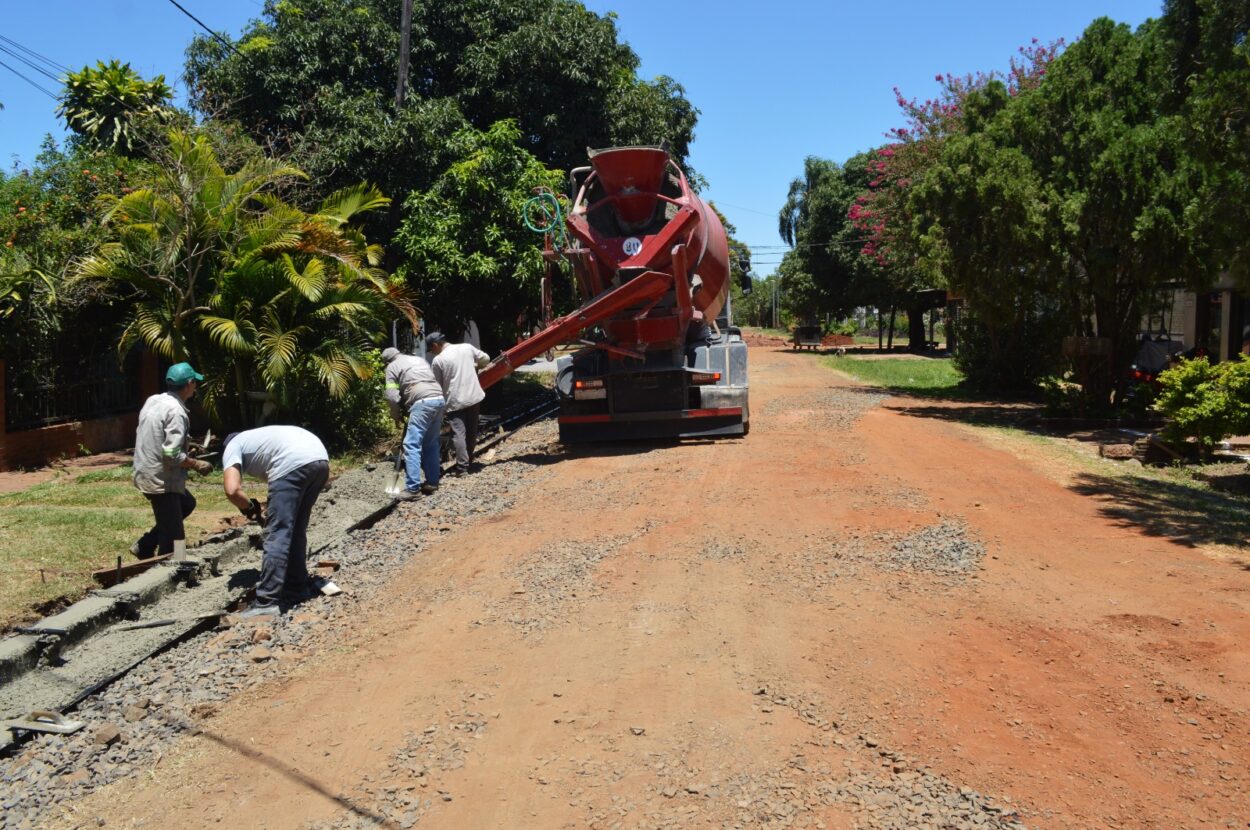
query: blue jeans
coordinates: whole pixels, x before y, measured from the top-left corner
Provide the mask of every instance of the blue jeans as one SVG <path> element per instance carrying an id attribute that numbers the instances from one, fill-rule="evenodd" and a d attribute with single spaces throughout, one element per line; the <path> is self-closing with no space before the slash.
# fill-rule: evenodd
<path id="1" fill-rule="evenodd" d="M 287 594 L 298 594 L 307 588 L 307 529 L 311 512 L 328 479 L 329 463 L 318 460 L 302 466 L 276 481 L 269 483 L 267 517 L 264 533 L 264 549 L 260 577 L 256 587 L 257 605 L 275 605 Z"/>
<path id="2" fill-rule="evenodd" d="M 406 489 L 416 491 L 421 485 L 421 474 L 423 470 L 426 483 L 438 486 L 441 474 L 440 432 L 446 406 L 445 400 L 441 397 L 423 399 L 413 403 L 403 443 L 405 458 L 405 469 Z"/>

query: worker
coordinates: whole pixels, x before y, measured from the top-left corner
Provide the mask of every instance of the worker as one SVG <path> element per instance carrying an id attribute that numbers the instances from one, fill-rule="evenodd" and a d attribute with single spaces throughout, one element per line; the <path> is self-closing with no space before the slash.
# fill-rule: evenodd
<path id="1" fill-rule="evenodd" d="M 403 445 L 405 464 L 406 497 L 412 497 L 418 493 L 431 494 L 438 489 L 441 473 L 440 436 L 446 405 L 443 391 L 429 364 L 422 357 L 403 354 L 394 348 L 387 348 L 381 353 L 385 368 L 385 394 L 392 416 L 398 421 L 402 420 L 404 411 L 408 413 Z M 422 472 L 426 480 L 422 484 Z"/>
<path id="2" fill-rule="evenodd" d="M 449 474 L 458 475 L 467 472 L 472 461 L 476 442 L 480 404 L 485 394 L 478 380 L 477 371 L 489 364 L 490 356 L 468 343 L 450 344 L 442 333 L 434 332 L 426 337 L 427 350 L 435 355 L 431 365 L 434 374 L 441 386 L 446 400 L 446 416 L 452 429 L 456 461 Z"/>
<path id="3" fill-rule="evenodd" d="M 187 403 L 195 394 L 202 377 L 187 361 L 170 366 L 165 377 L 166 391 L 149 397 L 142 407 L 138 421 L 133 462 L 133 483 L 151 503 L 155 525 L 130 547 L 130 552 L 141 560 L 172 553 L 176 542 L 185 540 L 184 521 L 196 508 L 196 499 L 186 488 L 186 471 L 190 469 L 202 474 L 211 472 L 212 464 L 191 458 L 187 453 L 190 419 Z"/>
<path id="4" fill-rule="evenodd" d="M 307 527 L 313 507 L 329 476 L 328 454 L 323 444 L 313 433 L 295 426 L 266 426 L 227 435 L 223 450 L 223 486 L 226 497 L 248 518 L 264 525 L 264 551 L 255 604 L 239 616 L 245 617 L 275 616 L 280 613 L 280 603 L 291 604 L 301 601 L 313 593 L 307 569 Z M 249 498 L 241 486 L 244 473 L 268 482 L 268 509 L 264 512 L 256 499 Z"/>

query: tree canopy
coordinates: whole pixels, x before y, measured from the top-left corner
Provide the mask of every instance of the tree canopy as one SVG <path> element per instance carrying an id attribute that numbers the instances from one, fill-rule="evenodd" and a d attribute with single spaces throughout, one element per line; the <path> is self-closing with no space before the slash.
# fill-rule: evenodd
<path id="1" fill-rule="evenodd" d="M 613 15 L 599 16 L 574 0 L 466 0 L 414 1 L 407 98 L 400 108 L 394 103 L 400 36 L 398 3 L 382 0 L 267 0 L 260 18 L 252 22 L 237 41 L 237 54 L 210 37 L 197 38 L 188 50 L 187 74 L 191 103 L 199 113 L 240 123 L 261 146 L 285 155 L 310 175 L 309 201 L 360 180 L 371 182 L 395 200 L 390 209 L 369 219 L 369 233 L 389 248 L 387 263 L 423 292 L 422 307 L 441 325 L 451 326 L 468 315 L 503 314 L 477 320 L 485 328 L 496 328 L 517 315 L 516 307 L 503 311 L 502 300 L 520 301 L 514 290 L 497 295 L 495 304 L 475 296 L 495 293 L 512 277 L 530 273 L 536 244 L 494 247 L 491 240 L 467 238 L 472 225 L 513 223 L 517 228 L 493 239 L 525 239 L 520 213 L 507 217 L 492 211 L 501 206 L 515 208 L 531 194 L 527 189 L 502 194 L 506 182 L 522 187 L 532 176 L 508 177 L 491 186 L 499 197 L 486 218 L 472 218 L 480 194 L 465 188 L 466 136 L 488 143 L 497 158 L 511 158 L 522 168 L 564 170 L 586 163 L 586 147 L 667 142 L 675 158 L 684 165 L 698 114 L 677 82 L 667 76 L 645 81 L 637 76 L 639 58 L 619 38 Z M 473 278 L 456 290 L 438 274 L 470 251 L 485 256 L 471 259 Z M 418 240 L 458 217 L 463 218 L 439 257 Z M 499 143 L 504 136 L 514 147 L 506 150 Z"/>
<path id="2" fill-rule="evenodd" d="M 126 155 L 139 154 L 139 129 L 144 120 L 163 122 L 173 115 L 170 105 L 172 93 L 162 74 L 146 82 L 127 64 L 112 60 L 68 74 L 57 111 L 65 120 L 70 130 L 96 148 L 116 151 Z"/>

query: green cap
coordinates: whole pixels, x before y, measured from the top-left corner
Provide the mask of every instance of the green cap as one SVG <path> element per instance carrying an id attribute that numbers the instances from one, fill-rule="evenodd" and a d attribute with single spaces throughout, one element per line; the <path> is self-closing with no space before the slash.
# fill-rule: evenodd
<path id="1" fill-rule="evenodd" d="M 167 372 L 165 378 L 167 384 L 174 387 L 182 387 L 192 380 L 203 381 L 204 376 L 196 372 L 190 363 L 184 362 L 172 365 Z"/>

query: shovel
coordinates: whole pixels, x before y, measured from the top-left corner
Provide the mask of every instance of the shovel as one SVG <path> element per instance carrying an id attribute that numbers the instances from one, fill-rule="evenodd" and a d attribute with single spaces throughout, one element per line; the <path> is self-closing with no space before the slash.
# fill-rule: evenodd
<path id="1" fill-rule="evenodd" d="M 403 454 L 402 449 L 396 453 L 396 460 L 389 484 L 385 491 L 387 495 L 394 496 L 400 496 L 406 491 L 406 484 L 403 469 Z"/>

